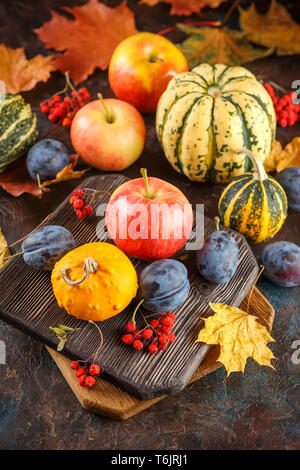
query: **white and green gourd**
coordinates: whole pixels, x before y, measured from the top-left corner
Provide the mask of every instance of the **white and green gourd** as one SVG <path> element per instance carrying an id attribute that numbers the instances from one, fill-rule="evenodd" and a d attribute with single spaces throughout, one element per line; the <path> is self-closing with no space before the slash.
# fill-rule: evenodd
<path id="1" fill-rule="evenodd" d="M 176 171 L 185 175 L 191 180 L 200 181 L 229 182 L 232 178 L 253 170 L 251 159 L 246 155 L 237 154 L 236 149 L 245 148 L 255 153 L 262 163 L 269 154 L 276 130 L 276 119 L 273 103 L 267 91 L 251 72 L 241 66 L 227 66 L 220 64 L 211 65 L 204 63 L 187 72 L 175 76 L 169 83 L 158 104 L 156 119 L 156 130 L 158 138 L 168 160 Z"/>
<path id="2" fill-rule="evenodd" d="M 8 165 L 25 153 L 25 152 L 35 141 L 38 134 L 36 122 L 37 122 L 36 115 L 33 113 L 30 105 L 26 103 L 21 95 L 15 95 L 8 93 L 8 94 L 0 96 L 0 173 L 2 173 Z"/>

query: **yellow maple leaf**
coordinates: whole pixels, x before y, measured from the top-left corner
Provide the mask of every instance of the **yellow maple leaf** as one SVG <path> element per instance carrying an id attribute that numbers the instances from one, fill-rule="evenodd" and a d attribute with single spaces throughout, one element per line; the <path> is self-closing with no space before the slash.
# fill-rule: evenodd
<path id="1" fill-rule="evenodd" d="M 275 0 L 271 0 L 270 9 L 264 14 L 258 13 L 254 3 L 252 3 L 248 10 L 240 9 L 240 25 L 242 30 L 246 32 L 248 39 L 262 46 L 269 47 L 275 47 L 278 55 L 296 54 L 300 53 L 300 27 L 293 19 L 286 8 Z"/>
<path id="2" fill-rule="evenodd" d="M 220 354 L 217 360 L 223 364 L 227 371 L 227 376 L 232 372 L 242 371 L 243 373 L 246 364 L 247 358 L 252 357 L 258 364 L 268 366 L 274 369 L 270 362 L 272 358 L 275 358 L 272 352 L 265 344 L 275 341 L 264 326 L 257 322 L 257 318 L 238 308 L 216 303 L 209 303 L 210 306 L 216 314 L 204 319 L 205 325 L 200 332 L 196 341 L 220 346 Z"/>
<path id="3" fill-rule="evenodd" d="M 24 48 L 12 49 L 0 43 L 0 78 L 5 84 L 5 93 L 18 93 L 22 91 L 28 91 L 33 89 L 39 81 L 46 82 L 50 76 L 50 72 L 55 71 L 54 62 L 54 56 L 46 56 L 38 55 L 31 59 L 27 59 L 24 52 Z"/>
<path id="4" fill-rule="evenodd" d="M 1 227 L 0 229 L 0 269 L 3 267 L 6 262 L 5 260 L 4 262 L 4 258 L 10 256 L 10 253 L 7 242 L 2 232 Z"/>
<path id="5" fill-rule="evenodd" d="M 264 163 L 264 166 L 267 172 L 271 172 L 274 171 L 279 172 L 286 168 L 291 166 L 300 167 L 300 137 L 295 137 L 291 142 L 287 144 L 285 148 L 283 148 L 280 142 L 276 140 L 273 142 L 270 153 Z"/>

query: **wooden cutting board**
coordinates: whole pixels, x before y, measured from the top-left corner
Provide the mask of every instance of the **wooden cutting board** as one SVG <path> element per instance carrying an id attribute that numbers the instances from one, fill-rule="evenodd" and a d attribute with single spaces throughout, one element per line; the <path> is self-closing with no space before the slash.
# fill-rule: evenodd
<path id="1" fill-rule="evenodd" d="M 101 378 L 97 378 L 95 385 L 92 389 L 85 388 L 80 386 L 74 372 L 70 367 L 70 360 L 61 354 L 51 348 L 47 348 L 49 352 L 84 409 L 99 414 L 115 419 L 124 420 L 146 409 L 164 398 L 164 396 L 148 400 L 141 400 L 129 394 L 120 388 Z M 272 306 L 255 286 L 249 304 L 249 313 L 258 317 L 260 323 L 267 327 L 268 331 L 271 332 L 275 313 Z M 223 366 L 217 360 L 219 353 L 219 348 L 214 345 L 210 350 L 203 361 L 194 374 L 189 382 L 190 384 Z M 247 311 L 249 294 L 240 306 Z"/>
<path id="2" fill-rule="evenodd" d="M 143 400 L 159 397 L 164 394 L 175 393 L 183 389 L 205 357 L 209 349 L 207 345 L 194 342 L 203 323 L 202 318 L 212 313 L 208 302 L 218 302 L 234 306 L 239 306 L 255 281 L 258 273 L 258 265 L 252 252 L 244 237 L 236 232 L 226 229 L 235 239 L 239 247 L 239 265 L 233 278 L 227 284 L 217 284 L 211 283 L 202 278 L 196 267 L 194 250 L 188 253 L 188 259 L 184 261 L 188 271 L 191 288 L 188 298 L 175 312 L 177 317 L 173 330 L 177 339 L 168 346 L 167 350 L 152 356 L 146 351 L 134 351 L 120 340 L 136 303 L 135 299 L 121 314 L 100 323 L 104 339 L 100 360 L 104 368 L 105 378 L 130 393 Z M 59 308 L 52 291 L 50 273 L 34 269 L 26 265 L 21 255 L 9 261 L 0 271 L 0 318 L 42 341 L 46 345 L 56 350 L 58 339 L 49 328 L 61 324 L 74 328 L 81 328 L 67 342 L 64 349 L 65 354 L 73 359 L 84 360 L 94 354 L 99 345 L 99 334 L 93 325 L 70 316 L 65 310 Z M 53 224 L 65 226 L 74 236 L 77 246 L 90 242 L 99 241 L 99 225 L 105 227 L 105 218 L 95 214 L 83 220 L 78 219 L 69 203 L 69 196 L 46 221 L 47 225 Z M 116 174 L 96 176 L 85 179 L 77 188 L 87 188 L 107 192 L 101 195 L 101 203 L 108 202 L 111 193 L 121 184 L 128 180 L 125 176 Z M 203 218 L 200 224 L 207 235 L 215 230 L 215 224 L 211 219 Z M 132 260 L 138 274 L 148 264 L 144 261 Z M 112 242 L 106 233 L 102 231 L 101 241 Z M 139 314 L 137 322 L 138 330 L 144 325 L 143 320 Z"/>

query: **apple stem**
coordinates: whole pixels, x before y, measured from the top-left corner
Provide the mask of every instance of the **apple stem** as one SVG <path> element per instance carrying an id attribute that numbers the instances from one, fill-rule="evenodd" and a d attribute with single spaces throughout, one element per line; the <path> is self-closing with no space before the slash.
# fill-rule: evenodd
<path id="1" fill-rule="evenodd" d="M 102 94 L 98 93 L 98 97 L 104 109 L 107 121 L 110 123 L 114 122 L 112 121 L 112 117 L 108 110 L 107 106 L 105 104 Z"/>
<path id="2" fill-rule="evenodd" d="M 147 174 L 147 169 L 145 168 L 141 168 L 140 171 L 141 174 L 144 179 L 146 188 L 146 197 L 150 199 L 151 199 L 151 197 L 149 185 Z"/>
<path id="3" fill-rule="evenodd" d="M 219 231 L 220 229 L 220 220 L 218 216 L 217 215 L 214 219 L 216 227 L 216 230 Z"/>

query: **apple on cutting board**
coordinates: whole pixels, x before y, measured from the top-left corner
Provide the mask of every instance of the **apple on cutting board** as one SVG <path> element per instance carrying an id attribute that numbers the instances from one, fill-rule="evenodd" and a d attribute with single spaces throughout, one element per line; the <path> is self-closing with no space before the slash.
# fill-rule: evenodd
<path id="1" fill-rule="evenodd" d="M 151 113 L 156 111 L 158 101 L 161 95 L 165 90 L 169 82 L 176 74 L 188 71 L 188 64 L 186 59 L 179 49 L 171 42 L 163 36 L 147 32 L 141 32 L 127 38 L 118 45 L 114 51 L 109 66 L 109 82 L 112 89 L 117 97 L 134 105 L 137 109 L 143 113 Z"/>
<path id="2" fill-rule="evenodd" d="M 146 129 L 144 121 L 142 117 L 136 108 L 127 102 L 115 99 L 105 99 L 99 94 L 99 99 L 91 102 L 86 105 L 77 112 L 73 120 L 71 127 L 71 138 L 72 144 L 75 150 L 86 163 L 98 169 L 106 171 L 121 171 L 125 169 L 135 162 L 143 151 L 145 141 Z"/>
<path id="3" fill-rule="evenodd" d="M 193 223 L 193 213 L 191 205 L 183 193 L 175 186 L 161 179 L 153 177 L 148 178 L 146 169 L 140 169 L 143 177 L 126 182 L 119 186 L 113 193 L 108 204 L 105 215 L 106 227 L 111 237 L 119 248 L 128 256 L 149 261 L 168 258 L 172 256 L 183 247 L 191 232 Z"/>

